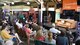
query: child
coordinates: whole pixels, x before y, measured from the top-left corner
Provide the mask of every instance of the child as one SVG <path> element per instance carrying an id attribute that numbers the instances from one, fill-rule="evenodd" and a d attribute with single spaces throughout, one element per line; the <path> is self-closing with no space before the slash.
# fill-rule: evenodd
<path id="1" fill-rule="evenodd" d="M 48 32 L 48 36 L 45 40 L 45 42 L 51 44 L 56 45 L 56 41 L 57 40 L 53 39 L 53 33 L 52 32 Z"/>

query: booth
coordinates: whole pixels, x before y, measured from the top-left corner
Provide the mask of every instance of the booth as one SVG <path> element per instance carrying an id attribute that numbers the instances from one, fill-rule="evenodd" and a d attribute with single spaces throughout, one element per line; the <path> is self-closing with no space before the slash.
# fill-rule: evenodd
<path id="1" fill-rule="evenodd" d="M 56 25 L 57 26 L 58 26 L 66 28 L 70 28 L 71 29 L 76 28 L 76 25 L 77 21 L 70 19 L 58 19 L 58 21 L 57 19 L 55 23 Z"/>

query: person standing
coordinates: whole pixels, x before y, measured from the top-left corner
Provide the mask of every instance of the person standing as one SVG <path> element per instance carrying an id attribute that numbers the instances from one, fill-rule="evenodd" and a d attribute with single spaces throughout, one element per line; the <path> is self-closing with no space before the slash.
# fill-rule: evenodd
<path id="1" fill-rule="evenodd" d="M 67 39 L 65 31 L 61 31 L 61 34 L 57 36 L 56 40 L 56 44 L 59 45 L 69 45 L 68 41 L 68 37 Z"/>
<path id="2" fill-rule="evenodd" d="M 25 26 L 24 24 L 24 29 L 26 33 L 27 39 L 27 45 L 30 45 L 30 38 L 32 31 L 29 27 L 29 25 L 27 23 Z"/>
<path id="3" fill-rule="evenodd" d="M 14 38 L 12 37 L 16 37 L 9 34 L 8 26 L 4 25 L 3 24 L 1 31 L 2 29 L 1 34 L 1 36 L 5 43 L 5 45 L 13 45 L 14 44 L 12 40 Z"/>

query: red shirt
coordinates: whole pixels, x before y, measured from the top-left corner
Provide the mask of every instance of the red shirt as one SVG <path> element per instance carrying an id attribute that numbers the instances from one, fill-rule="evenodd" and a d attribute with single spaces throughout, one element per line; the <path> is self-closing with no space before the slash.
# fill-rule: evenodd
<path id="1" fill-rule="evenodd" d="M 42 41 L 46 40 L 45 39 L 42 35 L 41 37 L 38 37 L 37 40 Z"/>
<path id="2" fill-rule="evenodd" d="M 24 27 L 25 31 L 27 35 L 27 36 L 31 36 L 30 35 L 32 32 L 33 31 L 28 28 Z"/>

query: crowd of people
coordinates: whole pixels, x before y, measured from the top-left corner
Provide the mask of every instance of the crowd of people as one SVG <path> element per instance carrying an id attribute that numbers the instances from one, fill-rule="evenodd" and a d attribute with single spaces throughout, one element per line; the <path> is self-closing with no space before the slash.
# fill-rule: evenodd
<path id="1" fill-rule="evenodd" d="M 56 28 L 55 24 L 52 24 L 52 28 L 48 29 L 45 29 L 41 24 L 37 24 L 37 23 L 32 16 L 33 16 L 33 13 L 30 13 L 30 15 L 28 19 L 27 20 L 26 16 L 24 16 L 20 11 L 19 14 L 14 13 L 13 15 L 8 14 L 10 15 L 5 15 L 3 19 L 3 16 L 1 17 L 0 22 L 0 27 L 1 25 L 0 32 L 0 41 L 2 45 L 19 45 L 20 43 L 24 43 L 23 42 L 20 38 L 20 37 L 25 35 L 21 34 L 23 35 L 20 35 L 21 32 L 19 34 L 19 31 L 21 31 L 26 32 L 23 34 L 25 34 L 27 39 L 27 43 L 25 44 L 30 45 L 30 38 L 33 38 L 34 40 L 34 41 L 35 45 L 41 45 L 41 44 L 35 43 L 35 40 L 37 40 L 41 42 L 44 42 L 46 44 L 53 45 L 72 45 L 74 41 L 75 45 L 80 45 L 80 37 L 79 33 L 78 35 L 76 31 L 76 33 L 72 33 L 75 35 L 71 35 L 73 34 L 68 30 L 64 31 L 65 30 L 56 29 Z M 72 40 L 76 39 L 75 40 L 75 41 Z M 43 43 L 42 45 L 45 45 Z M 2 15 L 1 13 L 0 15 Z M 23 36 L 22 38 L 24 38 Z"/>

